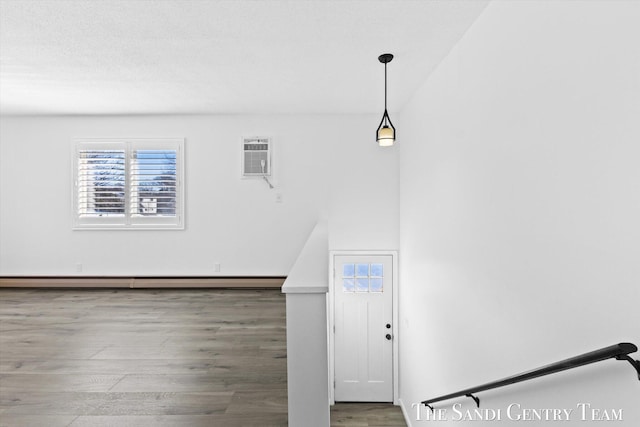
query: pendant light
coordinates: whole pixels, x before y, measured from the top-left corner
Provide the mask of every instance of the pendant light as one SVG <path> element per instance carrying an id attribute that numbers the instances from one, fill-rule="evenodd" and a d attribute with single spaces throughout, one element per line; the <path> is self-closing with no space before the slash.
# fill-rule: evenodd
<path id="1" fill-rule="evenodd" d="M 378 58 L 380 62 L 384 64 L 385 68 L 385 107 L 383 116 L 376 133 L 376 139 L 380 147 L 393 146 L 396 138 L 396 131 L 389 117 L 387 109 L 387 65 L 393 58 L 392 54 L 387 53 L 379 56 Z"/>

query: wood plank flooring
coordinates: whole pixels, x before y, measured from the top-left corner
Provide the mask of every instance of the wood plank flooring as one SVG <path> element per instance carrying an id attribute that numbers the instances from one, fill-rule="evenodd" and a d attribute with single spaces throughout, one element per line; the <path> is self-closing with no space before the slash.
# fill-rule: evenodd
<path id="1" fill-rule="evenodd" d="M 130 427 L 287 426 L 287 403 L 285 299 L 279 290 L 237 290 L 35 289 L 0 289 L 0 427 L 117 426 Z M 399 408 L 388 405 L 365 405 L 341 404 L 332 408 L 332 426 L 405 426 Z"/>

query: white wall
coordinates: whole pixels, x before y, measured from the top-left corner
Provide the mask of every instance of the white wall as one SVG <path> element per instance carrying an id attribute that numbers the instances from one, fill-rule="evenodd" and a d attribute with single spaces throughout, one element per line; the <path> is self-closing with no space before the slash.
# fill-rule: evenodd
<path id="1" fill-rule="evenodd" d="M 402 112 L 397 127 L 403 131 L 400 147 L 400 234 L 401 398 L 407 410 L 413 403 L 483 383 L 618 342 L 631 341 L 640 346 L 640 64 L 640 2 L 556 1 L 492 2 Z M 589 403 L 598 409 L 623 409 L 624 425 L 640 425 L 640 381 L 629 363 L 611 360 L 537 380 L 479 394 L 483 408 L 504 409 L 512 402 L 526 408 L 573 408 L 572 420 L 579 423 L 578 403 Z M 449 410 L 449 420 L 441 425 L 486 425 L 478 422 L 453 423 L 452 404 L 462 402 L 464 410 L 476 407 L 470 399 L 464 398 L 435 405 Z M 440 425 L 435 422 L 415 421 L 415 412 L 409 412 L 414 425 Z M 513 425 L 503 413 L 503 420 L 495 425 Z"/>
<path id="2" fill-rule="evenodd" d="M 286 275 L 318 218 L 326 217 L 337 222 L 333 235 L 338 249 L 371 245 L 377 248 L 397 247 L 398 204 L 378 210 L 379 200 L 397 200 L 397 154 L 378 150 L 373 135 L 378 118 L 370 116 L 291 116 L 218 116 L 2 117 L 0 128 L 0 275 L 258 275 Z M 186 156 L 186 229 L 182 231 L 120 231 L 72 230 L 71 140 L 77 137 L 184 137 Z M 273 137 L 276 190 L 269 190 L 265 182 L 240 179 L 240 138 L 244 135 L 265 135 Z M 352 202 L 358 197 L 358 211 L 342 201 Z M 283 203 L 275 203 L 276 192 L 283 194 Z M 76 263 L 83 263 L 83 273 L 76 273 Z M 221 263 L 221 273 L 214 273 L 214 263 Z M 374 225 L 382 232 L 369 234 Z M 349 230 L 349 234 L 343 237 L 341 229 Z"/>

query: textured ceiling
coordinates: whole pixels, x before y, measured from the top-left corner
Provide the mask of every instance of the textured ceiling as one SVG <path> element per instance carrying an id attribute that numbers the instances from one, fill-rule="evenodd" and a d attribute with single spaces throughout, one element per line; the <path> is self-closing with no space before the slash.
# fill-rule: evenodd
<path id="1" fill-rule="evenodd" d="M 379 53 L 392 52 L 396 58 L 389 65 L 389 110 L 398 110 L 462 36 L 486 5 L 487 1 L 426 0 L 422 1 L 380 0 L 307 1 L 127 0 L 0 0 L 0 114 L 148 114 L 203 113 L 234 114 L 257 113 L 380 113 L 383 102 L 383 66 L 376 60 Z"/>

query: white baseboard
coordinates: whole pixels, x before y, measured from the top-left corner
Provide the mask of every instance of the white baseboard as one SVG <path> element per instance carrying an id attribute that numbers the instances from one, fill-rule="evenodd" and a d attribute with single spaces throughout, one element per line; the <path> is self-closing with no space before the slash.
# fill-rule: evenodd
<path id="1" fill-rule="evenodd" d="M 112 277 L 102 276 L 98 277 L 86 276 L 77 276 L 75 277 L 0 277 L 0 288 L 7 287 L 67 288 L 179 288 L 281 288 L 285 278 L 281 277 Z"/>
<path id="2" fill-rule="evenodd" d="M 408 427 L 413 427 L 412 420 L 411 415 L 410 417 L 411 409 L 411 408 L 406 409 L 405 404 L 401 398 L 398 399 L 398 400 L 400 408 L 401 408 L 405 421 Z"/>

